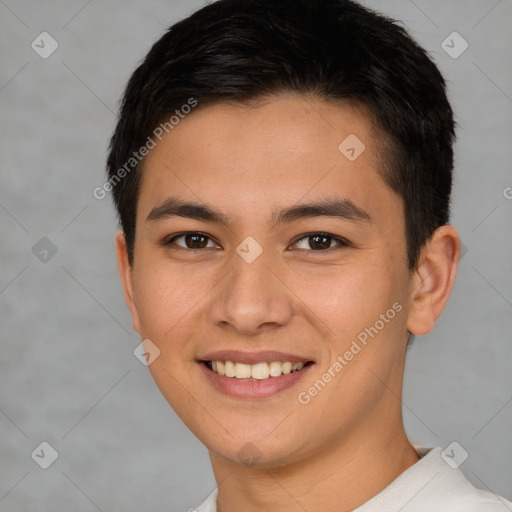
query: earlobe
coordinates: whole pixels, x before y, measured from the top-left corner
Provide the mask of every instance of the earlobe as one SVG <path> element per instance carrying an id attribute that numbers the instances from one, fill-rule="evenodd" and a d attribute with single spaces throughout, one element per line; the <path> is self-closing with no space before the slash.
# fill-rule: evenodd
<path id="1" fill-rule="evenodd" d="M 134 299 L 132 267 L 129 261 L 127 247 L 125 237 L 123 232 L 119 231 L 116 236 L 116 248 L 118 268 L 120 276 L 126 303 L 131 313 L 133 327 L 136 332 L 141 333 L 140 322 Z"/>
<path id="2" fill-rule="evenodd" d="M 410 298 L 410 304 L 407 329 L 413 334 L 424 335 L 431 331 L 445 306 L 452 290 L 460 258 L 460 239 L 456 229 L 447 225 L 437 228 L 430 240 L 423 249 L 411 283 Z"/>

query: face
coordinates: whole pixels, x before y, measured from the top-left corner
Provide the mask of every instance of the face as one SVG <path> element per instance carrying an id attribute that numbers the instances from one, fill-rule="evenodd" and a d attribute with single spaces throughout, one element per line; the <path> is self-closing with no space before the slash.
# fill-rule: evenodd
<path id="1" fill-rule="evenodd" d="M 256 106 L 222 105 L 200 108 L 184 119 L 152 149 L 145 162 L 138 206 L 133 268 L 128 266 L 121 237 L 119 249 L 126 294 L 136 328 L 149 350 L 159 354 L 149 368 L 160 390 L 180 418 L 214 455 L 240 464 L 250 459 L 263 467 L 292 462 L 342 443 L 388 428 L 400 417 L 400 401 L 395 398 L 401 391 L 412 276 L 408 269 L 402 201 L 379 176 L 380 162 L 370 120 L 355 107 L 290 96 L 264 100 Z"/>

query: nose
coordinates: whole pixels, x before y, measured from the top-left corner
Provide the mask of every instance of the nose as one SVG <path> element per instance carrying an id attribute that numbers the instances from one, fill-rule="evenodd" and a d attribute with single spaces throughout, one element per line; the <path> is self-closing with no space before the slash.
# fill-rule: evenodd
<path id="1" fill-rule="evenodd" d="M 249 263 L 237 254 L 233 254 L 233 262 L 232 269 L 217 287 L 210 306 L 210 320 L 217 326 L 248 336 L 255 335 L 266 330 L 284 326 L 294 317 L 294 307 L 293 294 L 278 277 L 279 271 L 273 267 L 271 259 L 263 252 L 256 260 Z"/>

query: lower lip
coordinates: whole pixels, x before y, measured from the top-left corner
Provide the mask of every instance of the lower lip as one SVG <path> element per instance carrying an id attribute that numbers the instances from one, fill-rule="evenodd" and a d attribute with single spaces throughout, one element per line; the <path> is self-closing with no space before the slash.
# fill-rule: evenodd
<path id="1" fill-rule="evenodd" d="M 237 398 L 249 399 L 254 398 L 267 398 L 293 386 L 296 383 L 309 371 L 313 364 L 309 364 L 299 371 L 294 371 L 288 374 L 282 374 L 278 377 L 272 377 L 262 380 L 246 380 L 222 376 L 211 370 L 203 363 L 198 363 L 205 375 L 215 388 L 228 395 Z"/>

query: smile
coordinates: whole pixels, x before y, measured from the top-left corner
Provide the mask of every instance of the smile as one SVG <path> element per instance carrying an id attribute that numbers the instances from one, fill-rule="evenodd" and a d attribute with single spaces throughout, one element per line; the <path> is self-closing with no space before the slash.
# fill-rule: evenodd
<path id="1" fill-rule="evenodd" d="M 245 362 L 238 362 L 235 358 L 225 359 L 220 355 L 214 358 L 198 360 L 199 366 L 208 383 L 223 394 L 239 399 L 262 399 L 269 398 L 295 386 L 298 382 L 303 380 L 315 365 L 314 361 L 297 361 L 275 360 L 276 354 L 265 361 L 261 356 L 245 356 Z"/>
<path id="2" fill-rule="evenodd" d="M 217 361 L 203 361 L 208 368 L 219 375 L 231 378 L 245 380 L 264 380 L 278 377 L 302 370 L 303 367 L 309 363 L 306 361 L 293 363 L 289 361 L 281 362 L 282 361 L 261 362 L 254 364 L 247 364 L 236 362 L 215 360 Z"/>

